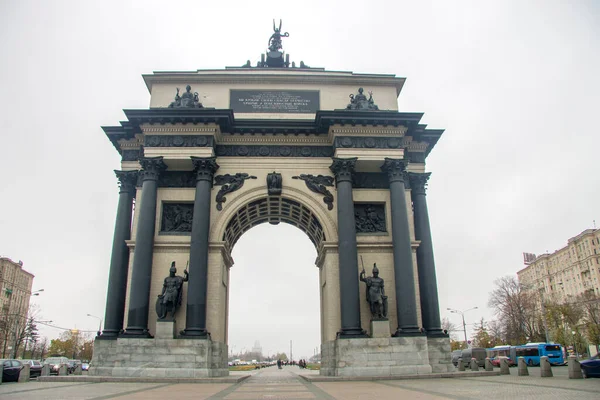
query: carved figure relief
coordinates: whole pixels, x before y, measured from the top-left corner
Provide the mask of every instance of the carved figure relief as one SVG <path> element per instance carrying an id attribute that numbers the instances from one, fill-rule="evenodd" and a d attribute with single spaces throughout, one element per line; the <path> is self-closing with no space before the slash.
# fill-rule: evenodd
<path id="1" fill-rule="evenodd" d="M 216 196 L 217 210 L 221 211 L 223 207 L 222 205 L 226 200 L 225 195 L 232 192 L 236 191 L 242 187 L 246 179 L 257 179 L 256 176 L 251 176 L 246 173 L 237 173 L 234 175 L 227 174 L 223 175 L 219 175 L 215 177 L 215 184 L 222 186 Z"/>
<path id="2" fill-rule="evenodd" d="M 306 186 L 312 191 L 320 194 L 324 195 L 323 201 L 327 204 L 328 210 L 333 210 L 333 202 L 334 198 L 327 188 L 333 186 L 334 177 L 328 176 L 319 175 L 315 176 L 310 174 L 301 174 L 298 176 L 293 176 L 292 179 L 299 179 L 305 181 Z"/>
<path id="3" fill-rule="evenodd" d="M 203 108 L 202 102 L 200 104 L 198 92 L 191 93 L 191 86 L 187 84 L 186 88 L 186 92 L 180 95 L 180 89 L 176 88 L 177 92 L 173 102 L 170 103 L 168 107 L 171 108 Z"/>
<path id="4" fill-rule="evenodd" d="M 359 233 L 387 232 L 386 225 L 384 204 L 365 204 L 358 203 L 354 205 L 355 211 L 355 220 L 356 232 Z"/>
<path id="5" fill-rule="evenodd" d="M 378 106 L 375 105 L 371 91 L 369 91 L 369 98 L 365 97 L 367 96 L 363 94 L 364 89 L 361 87 L 356 95 L 352 94 L 349 95 L 350 99 L 350 104 L 347 105 L 346 110 L 379 110 Z"/>
<path id="6" fill-rule="evenodd" d="M 271 195 L 281 195 L 282 191 L 282 176 L 280 173 L 272 172 L 274 173 L 269 173 L 267 176 L 267 182 L 268 194 Z"/>
<path id="7" fill-rule="evenodd" d="M 178 233 L 184 233 L 191 232 L 192 228 L 193 212 L 193 203 L 164 203 L 163 208 L 161 226 L 161 232 Z"/>

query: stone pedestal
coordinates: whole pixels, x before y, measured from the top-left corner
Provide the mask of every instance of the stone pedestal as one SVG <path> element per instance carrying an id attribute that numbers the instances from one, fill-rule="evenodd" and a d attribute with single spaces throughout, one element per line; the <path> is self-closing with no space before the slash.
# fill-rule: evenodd
<path id="1" fill-rule="evenodd" d="M 18 380 L 19 383 L 28 382 L 30 379 L 30 365 L 26 363 L 27 364 L 23 364 L 23 369 L 21 370 L 19 375 Z"/>
<path id="2" fill-rule="evenodd" d="M 173 330 L 171 323 L 159 323 L 157 327 L 157 337 L 160 329 L 164 329 L 165 336 L 171 334 L 171 338 L 150 338 L 146 339 L 122 338 L 115 340 L 95 340 L 93 357 L 90 368 L 89 375 L 123 377 L 153 377 L 196 378 L 229 376 L 227 358 L 228 352 L 226 344 L 206 339 L 172 339 Z"/>
<path id="3" fill-rule="evenodd" d="M 385 319 L 386 320 L 371 320 L 371 338 L 387 338 L 391 337 L 391 334 L 389 320 Z"/>
<path id="4" fill-rule="evenodd" d="M 386 376 L 409 375 L 420 375 L 433 373 L 429 360 L 427 338 L 423 335 L 413 337 L 403 337 L 338 339 L 322 344 L 322 362 L 320 374 L 326 376 Z"/>
<path id="5" fill-rule="evenodd" d="M 451 359 L 451 346 L 449 337 L 428 337 L 427 340 L 429 363 L 431 365 L 433 373 L 454 372 L 456 370 Z"/>
<path id="6" fill-rule="evenodd" d="M 175 320 L 169 321 L 157 320 L 156 324 L 155 339 L 174 339 L 176 336 Z"/>

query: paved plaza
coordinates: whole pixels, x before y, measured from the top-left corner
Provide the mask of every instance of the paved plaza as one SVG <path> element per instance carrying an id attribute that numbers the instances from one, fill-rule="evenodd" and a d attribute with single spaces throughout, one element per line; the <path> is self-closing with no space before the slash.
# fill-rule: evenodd
<path id="1" fill-rule="evenodd" d="M 535 399 L 598 399 L 600 392 L 600 379 L 568 380 L 566 367 L 553 368 L 554 378 L 540 378 L 538 368 L 530 368 L 530 376 L 522 377 L 516 376 L 516 369 L 511 369 L 512 376 L 485 376 L 473 378 L 387 380 L 383 381 L 321 382 L 311 383 L 299 375 L 318 375 L 318 371 L 306 371 L 293 367 L 286 367 L 281 370 L 272 367 L 251 373 L 249 378 L 237 384 L 225 383 L 124 383 L 52 382 L 7 383 L 0 385 L 0 398 L 4 400 L 77 399 L 102 400 L 106 399 L 181 400 L 194 399 L 207 400 L 296 399 L 333 399 L 356 400 L 413 399 L 508 399 L 512 400 L 528 398 Z M 243 373 L 232 373 L 239 376 Z"/>

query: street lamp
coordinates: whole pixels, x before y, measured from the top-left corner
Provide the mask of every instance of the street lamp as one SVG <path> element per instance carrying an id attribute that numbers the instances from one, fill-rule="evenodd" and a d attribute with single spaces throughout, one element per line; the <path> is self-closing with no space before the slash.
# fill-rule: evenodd
<path id="1" fill-rule="evenodd" d="M 39 296 L 40 292 L 42 292 L 45 290 L 43 289 L 39 289 L 39 290 L 32 292 L 30 296 Z"/>
<path id="2" fill-rule="evenodd" d="M 476 307 L 471 308 L 463 311 L 449 308 L 446 309 L 452 313 L 456 313 L 461 315 L 462 319 L 463 329 L 464 333 L 465 345 L 468 349 L 467 336 L 466 329 L 466 325 L 465 321 L 464 314 L 465 313 L 472 310 L 478 309 L 477 305 Z"/>
<path id="3" fill-rule="evenodd" d="M 99 320 L 99 326 L 97 334 L 99 337 L 101 334 L 102 318 L 96 316 L 88 313 L 86 316 L 95 318 Z"/>

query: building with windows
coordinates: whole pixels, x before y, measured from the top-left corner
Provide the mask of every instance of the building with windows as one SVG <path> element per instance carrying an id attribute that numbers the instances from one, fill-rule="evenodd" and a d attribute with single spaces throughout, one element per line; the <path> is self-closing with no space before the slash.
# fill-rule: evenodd
<path id="1" fill-rule="evenodd" d="M 540 290 L 547 300 L 551 300 L 561 303 L 567 301 L 569 297 L 576 297 L 586 292 L 600 295 L 600 229 L 588 229 L 569 239 L 566 246 L 550 254 L 543 254 L 536 257 L 527 258 L 526 267 L 517 272 L 519 281 L 526 290 Z"/>
<path id="2" fill-rule="evenodd" d="M 24 270 L 22 261 L 16 262 L 7 257 L 0 257 L 0 347 L 2 358 L 9 357 L 11 353 L 9 350 L 13 345 L 15 338 L 15 334 L 26 322 L 29 306 L 30 297 L 32 293 L 32 288 L 34 275 Z"/>

